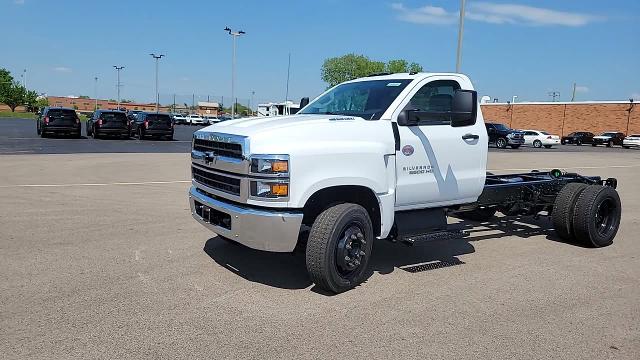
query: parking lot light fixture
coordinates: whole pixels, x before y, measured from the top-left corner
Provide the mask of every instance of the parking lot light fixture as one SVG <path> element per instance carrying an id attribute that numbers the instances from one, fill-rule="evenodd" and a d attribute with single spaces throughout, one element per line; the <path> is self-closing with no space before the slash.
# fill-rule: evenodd
<path id="1" fill-rule="evenodd" d="M 233 40 L 232 61 L 232 65 L 231 88 L 231 100 L 235 99 L 235 78 L 236 56 L 236 38 L 247 33 L 241 30 L 237 31 L 232 31 L 229 27 L 225 27 L 224 31 L 228 32 L 228 34 L 232 36 Z M 235 117 L 235 112 L 236 104 L 232 102 L 231 113 L 232 111 L 231 118 L 234 119 Z"/>
<path id="2" fill-rule="evenodd" d="M 120 80 L 120 71 L 125 68 L 124 66 L 120 66 L 114 65 L 113 67 L 116 69 L 117 73 L 117 81 L 116 85 L 117 91 L 117 110 L 120 110 L 120 89 L 121 85 Z"/>
<path id="3" fill-rule="evenodd" d="M 152 56 L 155 60 L 155 96 L 156 98 L 155 103 L 156 113 L 160 112 L 159 111 L 159 99 L 158 80 L 158 76 L 159 60 L 166 55 L 162 54 L 157 55 L 151 52 L 150 56 Z"/>

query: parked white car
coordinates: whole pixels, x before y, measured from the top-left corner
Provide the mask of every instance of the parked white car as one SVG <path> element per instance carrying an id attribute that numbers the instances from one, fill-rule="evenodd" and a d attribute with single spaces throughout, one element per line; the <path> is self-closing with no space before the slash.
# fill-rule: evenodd
<path id="1" fill-rule="evenodd" d="M 524 133 L 525 145 L 531 145 L 536 148 L 540 148 L 544 146 L 546 148 L 550 148 L 554 145 L 559 145 L 561 141 L 560 136 L 550 134 L 544 131 L 534 130 L 522 130 Z"/>
<path id="2" fill-rule="evenodd" d="M 187 123 L 190 125 L 208 125 L 208 123 L 204 118 L 197 114 L 191 114 L 187 116 Z"/>
<path id="3" fill-rule="evenodd" d="M 211 116 L 204 116 L 205 121 L 209 124 L 212 125 L 216 123 L 220 122 L 220 121 L 217 117 Z"/>
<path id="4" fill-rule="evenodd" d="M 174 120 L 174 124 L 187 124 L 187 119 L 184 115 L 180 114 L 172 114 L 173 120 Z"/>
<path id="5" fill-rule="evenodd" d="M 640 147 L 640 134 L 632 134 L 628 136 L 623 140 L 623 148 L 638 147 Z"/>

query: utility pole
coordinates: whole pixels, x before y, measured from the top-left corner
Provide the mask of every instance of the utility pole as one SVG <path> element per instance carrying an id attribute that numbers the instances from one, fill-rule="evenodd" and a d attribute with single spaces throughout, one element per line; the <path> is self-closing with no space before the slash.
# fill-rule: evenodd
<path id="1" fill-rule="evenodd" d="M 573 83 L 573 88 L 571 102 L 574 102 L 575 98 L 576 90 L 576 82 Z"/>
<path id="2" fill-rule="evenodd" d="M 191 112 L 192 114 L 194 110 L 195 112 L 195 94 L 192 94 L 192 112 Z"/>
<path id="3" fill-rule="evenodd" d="M 465 6 L 465 0 L 461 0 L 460 16 L 459 23 L 458 41 L 457 46 L 456 68 L 456 72 L 459 73 L 461 65 L 462 48 L 463 34 L 464 28 Z"/>
<path id="4" fill-rule="evenodd" d="M 239 31 L 232 31 L 228 26 L 223 30 L 227 32 L 233 37 L 233 44 L 232 65 L 231 88 L 231 94 L 232 102 L 235 98 L 235 78 L 236 56 L 236 38 L 240 36 L 245 34 L 245 32 L 241 30 Z M 232 106 L 232 113 L 231 118 L 234 119 L 235 115 L 235 102 Z"/>
<path id="5" fill-rule="evenodd" d="M 98 99 L 97 90 L 98 82 L 98 78 L 96 75 L 94 78 L 95 83 L 94 84 L 94 93 L 95 103 L 95 107 L 94 111 L 96 111 L 98 108 Z"/>
<path id="6" fill-rule="evenodd" d="M 253 111 L 251 107 L 252 103 L 253 105 L 253 99 L 255 94 L 255 90 L 254 92 L 252 89 L 251 94 L 249 101 L 249 108 L 253 116 Z"/>
<path id="7" fill-rule="evenodd" d="M 153 53 L 149 55 L 152 56 L 155 60 L 155 99 L 156 97 L 155 103 L 156 113 L 160 112 L 159 111 L 159 99 L 158 80 L 158 76 L 159 60 L 166 55 L 162 54 L 157 55 Z"/>
<path id="8" fill-rule="evenodd" d="M 26 88 L 26 77 L 27 69 L 23 69 L 23 77 L 22 75 L 23 79 L 23 88 L 27 89 Z"/>
<path id="9" fill-rule="evenodd" d="M 560 92 L 556 91 L 552 91 L 547 94 L 551 97 L 552 97 L 552 101 L 555 102 L 556 102 L 556 99 L 560 97 Z"/>
<path id="10" fill-rule="evenodd" d="M 117 110 L 120 110 L 120 89 L 121 85 L 120 80 L 120 70 L 124 69 L 126 67 L 122 66 L 118 66 L 114 65 L 113 67 L 116 69 L 117 73 L 117 81 L 116 85 L 117 91 Z"/>
<path id="11" fill-rule="evenodd" d="M 173 97 L 173 103 L 172 112 L 175 113 L 176 101 L 176 95 L 174 92 Z"/>
<path id="12" fill-rule="evenodd" d="M 291 54 L 292 53 L 289 53 L 288 58 L 287 78 L 286 85 L 285 105 L 285 115 L 290 115 L 290 109 L 288 103 L 289 82 L 290 74 Z"/>

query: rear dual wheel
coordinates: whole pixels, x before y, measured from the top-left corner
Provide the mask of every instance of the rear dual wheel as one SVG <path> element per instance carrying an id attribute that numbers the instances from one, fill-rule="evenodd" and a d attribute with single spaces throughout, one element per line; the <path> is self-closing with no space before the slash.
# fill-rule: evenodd
<path id="1" fill-rule="evenodd" d="M 372 222 L 366 210 L 360 205 L 349 203 L 343 203 L 329 208 L 324 211 L 315 219 L 310 232 L 306 250 L 306 265 L 311 280 L 319 287 L 330 292 L 339 293 L 352 289 L 363 281 L 367 275 L 367 268 L 372 249 L 374 236 Z"/>
<path id="2" fill-rule="evenodd" d="M 576 241 L 586 246 L 593 247 L 603 247 L 611 244 L 619 228 L 621 216 L 621 203 L 617 191 L 611 187 L 598 185 L 589 185 L 578 183 L 571 183 L 564 186 L 556 198 L 552 215 L 552 219 L 556 232 L 563 240 Z"/>

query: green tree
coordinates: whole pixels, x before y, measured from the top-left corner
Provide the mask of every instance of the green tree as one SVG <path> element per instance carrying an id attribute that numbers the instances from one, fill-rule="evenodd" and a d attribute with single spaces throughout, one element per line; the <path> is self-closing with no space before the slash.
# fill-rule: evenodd
<path id="1" fill-rule="evenodd" d="M 422 72 L 423 70 L 422 66 L 416 63 L 409 63 L 403 59 L 397 59 L 393 60 L 389 60 L 385 66 L 385 72 L 394 73 L 405 73 L 418 72 Z"/>
<path id="2" fill-rule="evenodd" d="M 10 107 L 11 111 L 14 112 L 16 107 L 25 103 L 25 97 L 27 92 L 25 88 L 20 84 L 14 81 L 11 86 L 7 88 L 2 96 L 1 102 L 5 104 Z"/>
<path id="3" fill-rule="evenodd" d="M 29 90 L 25 92 L 24 103 L 25 107 L 28 112 L 34 112 L 38 110 L 37 102 L 38 102 L 38 93 L 32 90 Z"/>
<path id="4" fill-rule="evenodd" d="M 3 68 L 0 68 L 0 102 L 2 102 L 2 97 L 11 86 L 12 85 L 14 80 L 9 71 Z"/>
<path id="5" fill-rule="evenodd" d="M 38 111 L 49 105 L 48 99 L 46 97 L 42 97 L 38 99 L 37 98 L 36 105 Z"/>
<path id="6" fill-rule="evenodd" d="M 342 82 L 366 76 L 377 73 L 387 72 L 391 73 L 410 72 L 421 72 L 423 67 L 416 63 L 411 63 L 402 59 L 397 59 L 391 60 L 387 63 L 372 60 L 363 55 L 352 54 L 348 54 L 338 57 L 329 58 L 324 61 L 321 70 L 321 78 L 331 86 L 334 86 Z"/>
<path id="7" fill-rule="evenodd" d="M 90 97 L 85 95 L 81 95 L 77 97 L 80 99 L 89 99 Z"/>

